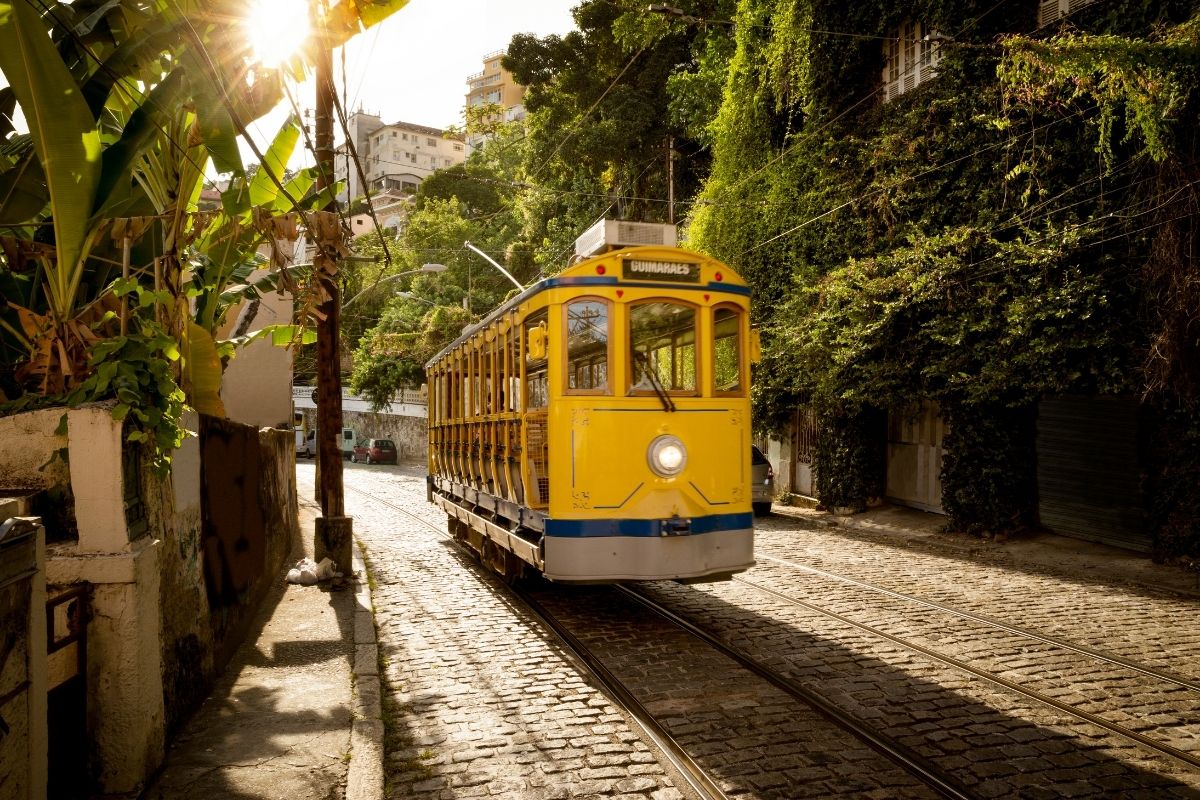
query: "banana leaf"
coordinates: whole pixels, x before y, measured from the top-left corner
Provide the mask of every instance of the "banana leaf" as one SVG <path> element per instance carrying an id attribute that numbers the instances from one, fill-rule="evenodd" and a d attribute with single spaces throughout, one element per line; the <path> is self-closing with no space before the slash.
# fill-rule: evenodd
<path id="1" fill-rule="evenodd" d="M 60 57 L 47 33 L 46 27 L 31 5 L 21 0 L 0 0 L 0 68 L 9 82 L 25 115 L 49 190 L 58 258 L 56 268 L 47 271 L 47 284 L 52 305 L 59 319 L 70 318 L 82 270 L 82 261 L 101 164 L 101 141 L 94 120 L 78 86 Z"/>

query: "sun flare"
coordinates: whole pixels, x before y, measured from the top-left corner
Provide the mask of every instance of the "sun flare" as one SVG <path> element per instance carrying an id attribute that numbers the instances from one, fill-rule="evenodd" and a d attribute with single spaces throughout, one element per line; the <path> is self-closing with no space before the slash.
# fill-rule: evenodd
<path id="1" fill-rule="evenodd" d="M 300 49 L 310 33 L 309 4 L 306 0 L 255 0 L 250 5 L 248 14 L 243 23 L 256 59 L 266 67 L 276 67 Z"/>

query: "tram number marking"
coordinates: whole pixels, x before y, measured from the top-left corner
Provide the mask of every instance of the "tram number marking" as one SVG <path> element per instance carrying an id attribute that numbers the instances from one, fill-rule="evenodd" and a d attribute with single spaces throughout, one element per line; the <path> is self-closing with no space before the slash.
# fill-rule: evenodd
<path id="1" fill-rule="evenodd" d="M 591 510 L 590 492 L 581 490 L 572 490 L 572 503 L 573 509 L 580 510 Z"/>

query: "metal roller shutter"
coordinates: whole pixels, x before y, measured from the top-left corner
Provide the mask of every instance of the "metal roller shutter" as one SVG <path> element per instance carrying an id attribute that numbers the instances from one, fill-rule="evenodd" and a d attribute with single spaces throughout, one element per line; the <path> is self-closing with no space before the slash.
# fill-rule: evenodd
<path id="1" fill-rule="evenodd" d="M 1138 404 L 1134 397 L 1098 396 L 1064 396 L 1044 399 L 1039 405 L 1037 447 L 1039 513 L 1042 524 L 1059 534 L 1144 551 L 1150 548 L 1151 542 L 1145 528 L 1139 485 L 1139 467 L 1137 454 Z"/>

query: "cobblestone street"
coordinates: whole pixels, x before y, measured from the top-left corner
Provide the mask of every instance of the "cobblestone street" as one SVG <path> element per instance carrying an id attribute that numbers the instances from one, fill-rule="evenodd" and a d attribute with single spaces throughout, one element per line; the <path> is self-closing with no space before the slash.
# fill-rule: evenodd
<path id="1" fill-rule="evenodd" d="M 756 567 L 734 581 L 689 586 L 663 582 L 637 587 L 673 612 L 877 729 L 944 772 L 973 797 L 1200 797 L 1200 719 L 1196 678 L 1200 673 L 1200 612 L 1194 599 L 1074 573 L 1066 566 L 1031 567 L 966 548 L 914 547 L 874 534 L 818 526 L 784 512 L 759 520 Z M 588 678 L 574 657 L 507 588 L 432 528 L 445 531 L 445 515 L 425 501 L 424 468 L 404 463 L 397 467 L 346 465 L 347 508 L 369 563 L 384 683 L 387 787 L 390 797 L 604 797 L 681 798 L 693 792 L 637 724 Z M 567 587 L 542 584 L 533 589 L 538 601 L 598 655 L 730 797 L 935 796 L 922 782 L 811 708 L 757 678 L 746 678 L 730 660 L 657 617 L 614 587 Z M 311 493 L 312 465 L 299 465 L 301 493 Z"/>

